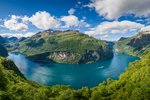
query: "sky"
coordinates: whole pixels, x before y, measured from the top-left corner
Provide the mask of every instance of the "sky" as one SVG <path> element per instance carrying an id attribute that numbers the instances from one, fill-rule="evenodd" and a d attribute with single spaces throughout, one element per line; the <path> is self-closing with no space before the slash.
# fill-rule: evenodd
<path id="1" fill-rule="evenodd" d="M 146 30 L 150 30 L 150 0 L 0 0 L 0 35 L 5 36 L 27 37 L 37 33 L 37 32 L 46 30 L 50 29 L 57 30 L 67 30 L 69 29 L 74 30 L 78 30 L 83 33 L 93 37 L 102 39 L 104 40 L 115 41 L 122 37 L 128 37 L 132 36 L 136 34 L 140 31 Z"/>

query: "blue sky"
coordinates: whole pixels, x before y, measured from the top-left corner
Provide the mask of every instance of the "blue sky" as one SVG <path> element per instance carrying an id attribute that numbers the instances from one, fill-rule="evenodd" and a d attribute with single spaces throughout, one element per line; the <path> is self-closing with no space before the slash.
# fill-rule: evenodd
<path id="1" fill-rule="evenodd" d="M 133 0 L 129 1 L 123 0 L 116 1 L 118 0 L 0 0 L 0 34 L 3 35 L 27 36 L 29 36 L 35 33 L 43 30 L 52 29 L 57 29 L 61 30 L 74 29 L 79 30 L 79 31 L 94 37 L 109 40 L 116 40 L 123 36 L 126 37 L 131 36 L 138 32 L 140 30 L 149 28 L 150 14 L 150 1 L 148 0 Z"/>

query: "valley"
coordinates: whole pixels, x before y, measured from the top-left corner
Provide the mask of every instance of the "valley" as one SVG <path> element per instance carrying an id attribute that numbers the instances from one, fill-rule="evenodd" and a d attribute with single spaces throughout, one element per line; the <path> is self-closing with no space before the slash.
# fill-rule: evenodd
<path id="1" fill-rule="evenodd" d="M 150 0 L 0 0 L 0 100 L 150 100 Z"/>
<path id="2" fill-rule="evenodd" d="M 30 100 L 34 99 L 41 100 L 41 99 L 46 100 L 50 99 L 59 100 L 70 99 L 75 100 L 79 100 L 84 99 L 82 100 L 87 100 L 92 99 L 90 100 L 105 99 L 130 99 L 135 100 L 133 99 L 138 99 L 142 100 L 143 99 L 148 100 L 149 98 L 150 80 L 149 75 L 150 69 L 149 64 L 150 66 L 150 54 L 148 53 L 139 60 L 134 62 L 130 64 L 129 65 L 126 71 L 122 74 L 120 76 L 118 80 L 106 79 L 108 80 L 104 81 L 97 86 L 93 87 L 94 88 L 83 87 L 80 89 L 74 90 L 71 86 L 61 85 L 46 86 L 40 85 L 31 81 L 29 81 L 21 74 L 19 70 L 13 62 L 4 58 L 0 57 L 0 79 L 1 77 L 0 86 L 0 99 L 5 100 L 19 100 L 26 99 Z M 123 66 L 117 65 L 121 68 Z"/>
<path id="3" fill-rule="evenodd" d="M 136 43 L 135 37 L 139 36 L 140 42 L 143 37 L 139 34 L 130 38 L 122 38 L 114 45 L 114 49 L 118 49 L 119 54 L 115 51 L 112 58 L 113 49 L 113 43 L 104 41 L 97 40 L 93 38 L 77 33 L 73 33 L 77 31 L 68 31 L 72 33 L 64 33 L 58 34 L 58 36 L 53 36 L 58 38 L 57 43 L 53 44 L 56 40 L 50 39 L 52 43 L 52 47 L 48 47 L 44 48 L 43 46 L 48 44 L 44 42 L 37 42 L 41 44 L 33 44 L 33 40 L 36 41 L 49 41 L 47 40 L 42 40 L 41 37 L 43 37 L 47 34 L 53 37 L 49 31 L 47 33 L 39 33 L 31 38 L 27 38 L 19 42 L 18 43 L 18 39 L 13 42 L 13 48 L 7 45 L 12 45 L 10 41 L 5 43 L 6 44 L 1 43 L 1 54 L 5 54 L 0 58 L 0 75 L 1 79 L 0 86 L 0 99 L 14 100 L 27 99 L 33 99 L 37 98 L 37 100 L 44 99 L 44 100 L 51 99 L 61 99 L 59 100 L 68 99 L 78 100 L 82 99 L 85 100 L 92 99 L 90 100 L 105 99 L 149 99 L 149 84 L 150 80 L 149 75 L 150 71 L 149 66 L 150 54 L 144 52 L 148 52 L 148 49 L 143 49 L 148 47 L 149 43 L 146 43 L 149 41 L 141 42 L 145 44 L 141 44 L 135 45 Z M 63 48 L 60 46 L 60 48 L 56 48 L 55 45 L 59 45 L 58 43 L 62 45 L 61 42 L 58 42 L 62 38 L 64 39 L 64 35 L 70 38 L 66 40 L 68 41 L 63 41 L 63 43 L 71 43 L 69 47 L 66 44 L 67 48 Z M 136 52 L 133 52 L 131 49 L 122 48 L 121 46 L 129 47 L 124 44 L 131 45 L 131 41 L 134 48 L 138 48 Z M 72 60 L 72 56 L 76 57 L 75 53 L 79 55 L 80 59 L 82 58 L 82 63 L 79 63 L 79 58 L 73 59 Z M 83 42 L 80 38 L 85 39 L 84 41 L 91 41 L 87 44 L 77 45 Z M 126 53 L 135 55 L 140 57 L 141 59 L 126 54 Z M 21 52 L 19 53 L 8 53 L 4 46 L 11 52 Z M 82 48 L 76 48 L 82 46 L 87 49 L 89 49 L 89 53 L 88 51 Z M 139 56 L 137 52 L 139 50 L 143 50 Z M 76 44 L 75 48 L 71 41 L 73 40 Z M 94 46 L 91 48 L 85 47 L 89 45 Z M 49 56 L 53 56 L 53 58 L 45 59 Z M 81 57 L 81 54 L 86 55 L 86 56 Z M 94 58 L 93 53 L 97 54 Z M 86 63 L 90 61 L 91 65 Z M 100 55 L 99 59 L 95 58 Z M 145 37 L 149 40 L 148 36 Z M 40 49 L 41 46 L 44 49 Z M 46 50 L 50 50 L 48 53 Z M 144 54 L 146 56 L 140 56 Z M 46 53 L 41 53 L 45 51 Z M 123 42 L 128 41 L 130 42 Z M 7 58 L 2 57 L 7 57 Z"/>

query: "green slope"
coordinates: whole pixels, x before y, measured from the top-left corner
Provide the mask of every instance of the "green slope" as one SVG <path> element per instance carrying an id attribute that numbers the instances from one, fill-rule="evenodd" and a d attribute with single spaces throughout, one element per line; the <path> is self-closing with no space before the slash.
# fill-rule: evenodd
<path id="1" fill-rule="evenodd" d="M 12 61 L 4 59 L 5 58 L 0 58 L 0 100 L 90 100 L 140 100 L 150 100 L 150 54 L 149 52 L 146 56 L 142 57 L 142 59 L 138 61 L 131 63 L 125 73 L 124 73 L 120 76 L 119 80 L 113 80 L 109 79 L 106 81 L 91 89 L 84 87 L 82 89 L 76 90 L 72 89 L 70 86 L 62 86 L 58 85 L 54 86 L 42 86 L 32 82 L 26 80 L 19 71 Z"/>
<path id="2" fill-rule="evenodd" d="M 116 44 L 116 51 L 122 53 L 127 53 L 131 55 L 138 56 L 140 57 L 141 56 L 144 54 L 145 54 L 150 51 L 150 35 L 149 31 L 143 31 L 141 32 L 140 32 L 136 35 L 132 37 L 128 38 L 121 38 Z"/>
<path id="3" fill-rule="evenodd" d="M 7 57 L 8 56 L 8 52 L 3 45 L 0 44 L 0 56 Z"/>
<path id="4" fill-rule="evenodd" d="M 81 63 L 79 62 L 83 61 L 83 63 L 87 63 L 94 62 L 100 59 L 107 59 L 112 57 L 112 49 L 110 48 L 109 47 L 107 43 L 100 41 L 94 38 L 87 36 L 89 35 L 82 34 L 77 31 L 70 31 L 72 30 L 66 31 L 55 31 L 50 30 L 46 31 L 38 33 L 32 37 L 22 42 L 20 42 L 20 44 L 17 50 L 14 51 L 16 52 L 20 52 L 27 55 L 28 57 L 29 58 L 33 60 L 47 61 L 51 60 L 55 62 L 62 63 Z M 96 52 L 96 56 L 92 56 L 95 52 Z M 91 57 L 87 57 L 87 56 L 91 56 Z M 90 58 L 92 59 L 89 59 Z"/>
<path id="5" fill-rule="evenodd" d="M 150 64 L 150 53 L 145 56 L 143 56 L 141 60 L 131 63 L 125 73 L 124 73 L 120 76 L 119 80 L 113 81 L 110 79 L 109 79 L 105 82 L 102 83 L 98 86 L 94 88 L 91 96 L 93 100 L 149 100 L 150 98 Z"/>

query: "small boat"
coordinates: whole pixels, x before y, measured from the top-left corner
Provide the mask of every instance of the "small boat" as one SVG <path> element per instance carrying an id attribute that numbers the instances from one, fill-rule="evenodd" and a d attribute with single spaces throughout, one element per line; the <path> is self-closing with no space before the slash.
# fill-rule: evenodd
<path id="1" fill-rule="evenodd" d="M 100 66 L 100 67 L 97 68 L 100 69 L 104 68 L 104 66 Z"/>

